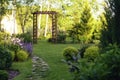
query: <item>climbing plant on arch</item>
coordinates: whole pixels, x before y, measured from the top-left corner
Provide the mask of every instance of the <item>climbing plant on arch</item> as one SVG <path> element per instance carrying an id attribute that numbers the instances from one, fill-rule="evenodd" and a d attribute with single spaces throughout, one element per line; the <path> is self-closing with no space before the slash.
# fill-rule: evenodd
<path id="1" fill-rule="evenodd" d="M 36 11 L 38 12 L 34 12 L 33 15 L 33 43 L 37 43 L 37 41 L 38 29 L 37 22 L 38 18 L 37 20 L 38 16 L 37 18 L 38 14 L 49 14 L 52 18 L 52 42 L 55 42 L 53 43 L 57 42 L 57 12 L 55 11 Z"/>

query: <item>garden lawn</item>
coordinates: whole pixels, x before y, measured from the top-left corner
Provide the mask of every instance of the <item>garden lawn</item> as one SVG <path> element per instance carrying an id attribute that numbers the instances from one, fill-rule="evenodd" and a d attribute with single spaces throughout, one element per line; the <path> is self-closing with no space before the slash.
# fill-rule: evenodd
<path id="1" fill-rule="evenodd" d="M 14 62 L 12 66 L 13 69 L 18 70 L 19 70 L 19 75 L 18 75 L 12 80 L 30 80 L 26 78 L 31 76 L 30 75 L 32 74 L 32 63 L 31 59 L 26 60 L 28 61 L 20 62 Z"/>
<path id="2" fill-rule="evenodd" d="M 62 58 L 64 58 L 62 53 L 63 49 L 69 46 L 72 46 L 77 48 L 78 49 L 80 48 L 80 44 L 55 44 L 49 43 L 46 41 L 39 41 L 38 43 L 34 45 L 34 49 L 32 50 L 34 50 L 33 54 L 38 56 L 42 58 L 47 64 L 48 62 L 48 64 L 50 68 L 49 73 L 47 77 L 43 78 L 43 80 L 73 80 L 72 74 L 70 74 L 68 67 L 68 65 L 60 60 L 64 59 Z"/>

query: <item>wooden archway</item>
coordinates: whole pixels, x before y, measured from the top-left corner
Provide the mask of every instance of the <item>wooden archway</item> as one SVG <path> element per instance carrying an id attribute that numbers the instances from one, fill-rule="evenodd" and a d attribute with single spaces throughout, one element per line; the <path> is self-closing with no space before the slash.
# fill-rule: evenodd
<path id="1" fill-rule="evenodd" d="M 36 11 L 38 12 L 34 12 L 33 15 L 33 43 L 37 43 L 38 27 L 37 24 L 37 18 L 38 14 L 49 14 L 52 18 L 52 42 L 55 42 L 53 43 L 57 42 L 57 12 L 53 11 Z"/>

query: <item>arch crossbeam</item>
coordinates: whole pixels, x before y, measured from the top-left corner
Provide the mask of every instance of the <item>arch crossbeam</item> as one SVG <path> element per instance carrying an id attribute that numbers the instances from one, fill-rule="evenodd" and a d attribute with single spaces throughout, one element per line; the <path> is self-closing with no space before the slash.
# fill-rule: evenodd
<path id="1" fill-rule="evenodd" d="M 36 12 L 32 13 L 34 14 L 57 14 L 57 12 L 53 11 L 38 11 Z"/>

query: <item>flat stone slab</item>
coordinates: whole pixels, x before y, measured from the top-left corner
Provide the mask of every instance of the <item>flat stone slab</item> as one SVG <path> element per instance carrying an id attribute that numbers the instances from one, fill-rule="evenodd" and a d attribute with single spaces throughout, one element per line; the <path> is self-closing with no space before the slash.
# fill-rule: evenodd
<path id="1" fill-rule="evenodd" d="M 41 58 L 37 56 L 33 56 L 32 59 L 32 64 L 33 62 L 32 68 L 33 66 L 32 73 L 32 74 L 30 78 L 29 77 L 30 80 L 39 79 L 47 76 L 48 75 L 49 67 L 47 63 Z"/>

